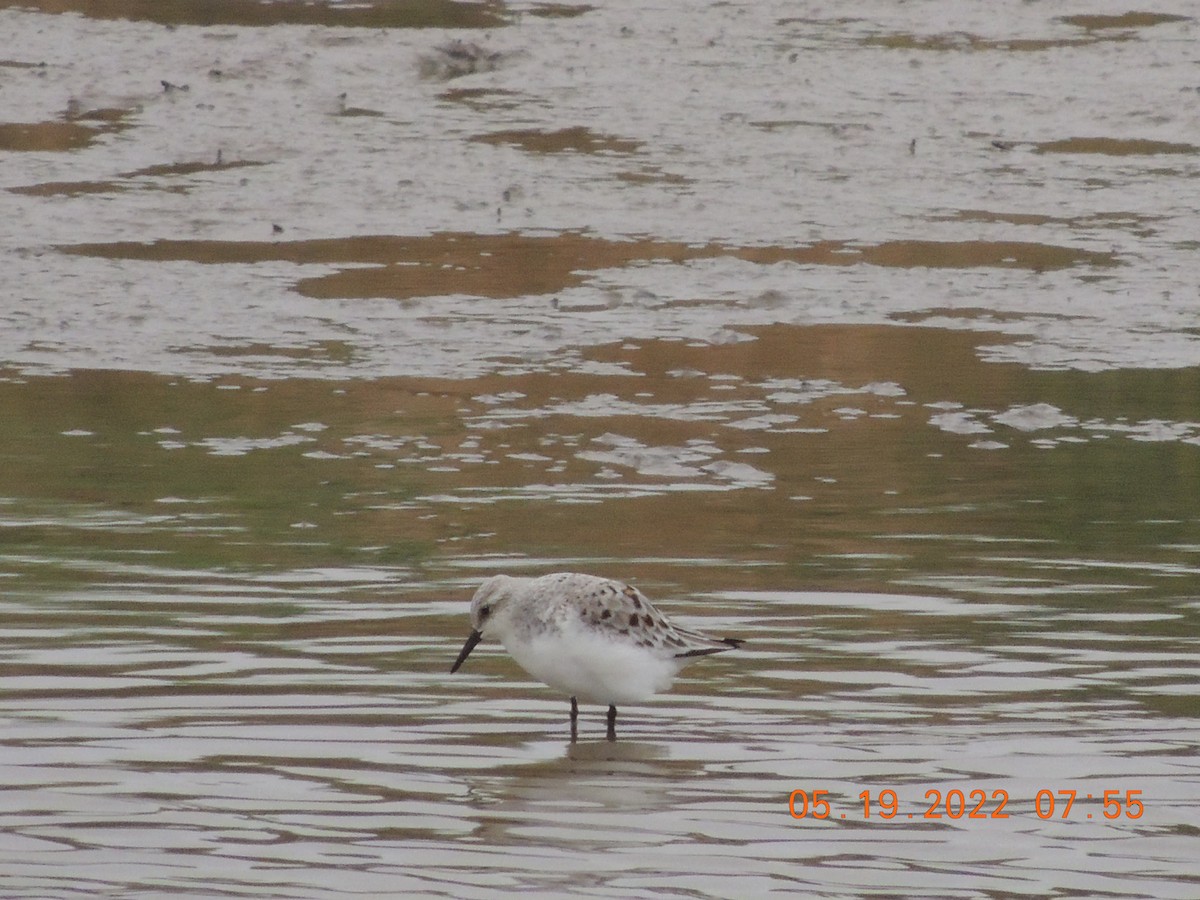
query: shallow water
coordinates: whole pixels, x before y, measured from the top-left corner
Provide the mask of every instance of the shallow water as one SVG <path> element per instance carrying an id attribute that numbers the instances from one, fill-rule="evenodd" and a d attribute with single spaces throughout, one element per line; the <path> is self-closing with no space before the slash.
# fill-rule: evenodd
<path id="1" fill-rule="evenodd" d="M 0 892 L 6 896 L 493 897 L 519 890 L 590 896 L 1194 897 L 1197 892 L 1200 564 L 1200 346 L 1197 342 L 1195 21 L 1186 3 L 1061 15 L 1040 5 L 859 4 L 850 17 L 803 5 L 338 4 L 0 4 L 0 97 L 0 246 L 8 288 L 0 297 L 0 667 Z M 451 678 L 472 590 L 486 575 L 572 569 L 626 577 L 683 622 L 748 640 L 742 650 L 691 665 L 669 695 L 621 710 L 616 744 L 603 741 L 603 709 L 583 706 L 580 743 L 567 742 L 567 704 L 486 644 Z"/>

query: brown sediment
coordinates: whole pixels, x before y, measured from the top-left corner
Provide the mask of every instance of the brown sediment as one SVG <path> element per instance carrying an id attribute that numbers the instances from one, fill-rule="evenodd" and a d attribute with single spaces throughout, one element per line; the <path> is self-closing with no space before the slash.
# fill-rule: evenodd
<path id="1" fill-rule="evenodd" d="M 892 49 L 942 51 L 971 50 L 991 50 L 1024 52 L 1041 51 L 1093 44 L 1102 41 L 1122 41 L 1130 38 L 1129 30 L 1168 23 L 1192 21 L 1189 17 L 1180 15 L 1131 11 L 1119 15 L 1083 14 L 1058 17 L 1055 21 L 1083 29 L 1088 34 L 1073 37 L 1025 38 L 986 38 L 970 32 L 950 32 L 930 34 L 895 33 L 869 36 L 861 41 L 866 45 Z"/>
<path id="2" fill-rule="evenodd" d="M 968 32 L 955 32 L 927 35 L 900 33 L 868 36 L 861 42 L 866 45 L 905 50 L 954 51 L 968 50 L 986 51 L 1034 52 L 1092 44 L 1103 40 L 1112 41 L 1125 39 L 1125 35 L 1090 35 L 1083 37 L 1061 38 L 1008 38 L 1004 39 L 986 38 Z"/>
<path id="3" fill-rule="evenodd" d="M 439 99 L 462 104 L 476 110 L 501 109 L 515 109 L 528 102 L 528 98 L 519 92 L 507 89 L 491 88 L 457 88 L 447 90 L 438 95 Z"/>
<path id="4" fill-rule="evenodd" d="M 325 340 L 296 346 L 282 346 L 259 343 L 220 345 L 211 345 L 195 347 L 182 346 L 177 349 L 181 352 L 202 351 L 217 357 L 234 358 L 266 357 L 291 359 L 299 361 L 330 361 L 347 362 L 354 357 L 354 348 L 346 342 Z"/>
<path id="5" fill-rule="evenodd" d="M 1091 228 L 1118 228 L 1133 225 L 1143 228 L 1151 221 L 1156 221 L 1159 217 L 1146 216 L 1139 213 L 1118 211 L 1097 213 L 1084 216 L 1067 217 L 1028 213 L 1020 213 L 970 209 L 963 209 L 947 215 L 930 217 L 932 221 L 965 221 L 1035 226 L 1048 225 L 1060 225 L 1078 229 Z"/>
<path id="6" fill-rule="evenodd" d="M 324 298 L 385 297 L 400 299 L 455 294 L 500 298 L 553 293 L 583 283 L 589 272 L 647 261 L 684 262 L 695 259 L 731 257 L 755 263 L 847 266 L 862 264 L 900 268 L 955 268 L 1002 267 L 1044 271 L 1083 265 L 1105 267 L 1117 264 L 1115 254 L 1036 242 L 990 241 L 943 242 L 920 240 L 891 241 L 875 244 L 829 240 L 808 245 L 755 247 L 680 243 L 641 238 L 621 241 L 575 232 L 548 235 L 445 233 L 422 236 L 373 236 L 295 241 L 248 242 L 168 240 L 60 245 L 60 252 L 105 258 L 233 264 L 285 261 L 300 264 L 353 265 L 331 274 L 302 280 L 295 286 L 302 295 Z"/>
<path id="7" fill-rule="evenodd" d="M 541 18 L 574 18 L 594 10 L 598 7 L 584 4 L 571 5 L 549 2 L 533 4 L 523 10 L 526 14 Z"/>
<path id="8" fill-rule="evenodd" d="M 118 193 L 127 190 L 129 186 L 109 181 L 80 181 L 78 182 L 47 182 L 30 185 L 25 185 L 8 188 L 7 192 L 23 195 L 44 197 L 59 196 L 78 196 L 88 194 Z"/>
<path id="9" fill-rule="evenodd" d="M 102 135 L 118 132 L 130 126 L 125 120 L 133 110 L 125 108 L 99 108 L 78 112 L 67 111 L 61 118 L 42 122 L 26 123 L 0 123 L 0 151 L 63 152 L 84 148 L 90 145 Z"/>
<path id="10" fill-rule="evenodd" d="M 345 107 L 339 111 L 336 115 L 340 117 L 381 117 L 385 114 L 380 111 L 367 108 L 355 107 Z"/>
<path id="11" fill-rule="evenodd" d="M 1122 29 L 1149 27 L 1161 24 L 1191 21 L 1189 17 L 1180 15 L 1148 12 L 1130 11 L 1121 14 L 1112 15 L 1100 14 L 1078 14 L 1059 17 L 1057 21 L 1089 30 Z"/>
<path id="12" fill-rule="evenodd" d="M 1012 322 L 1014 323 L 1027 322 L 1035 318 L 1040 320 L 1055 319 L 1066 321 L 1070 316 L 1045 313 L 1036 315 L 1025 313 L 1009 312 L 981 307 L 950 307 L 932 306 L 924 309 L 893 313 L 887 318 L 891 321 L 913 324 L 927 324 L 931 319 L 944 320 L 982 321 L 994 323 Z"/>
<path id="13" fill-rule="evenodd" d="M 232 161 L 230 162 L 215 162 L 211 163 L 197 162 L 158 164 L 127 172 L 119 173 L 118 178 L 131 178 L 188 175 L 204 172 L 219 171 L 227 169 L 263 166 L 265 162 L 255 161 Z"/>
<path id="14" fill-rule="evenodd" d="M 74 196 L 86 194 L 118 193 L 130 189 L 130 185 L 114 181 L 48 182 L 7 188 L 10 193 L 35 196 Z M 116 174 L 115 178 L 126 179 L 192 175 L 202 172 L 214 172 L 230 169 L 261 166 L 266 164 L 258 161 L 233 161 L 208 163 L 196 162 L 161 164 Z M 167 189 L 180 190 L 177 185 Z"/>
<path id="15" fill-rule="evenodd" d="M 833 17 L 827 18 L 812 16 L 789 16 L 777 20 L 776 25 L 783 27 L 794 25 L 801 25 L 809 28 L 816 27 L 824 27 L 832 25 L 847 25 L 862 22 L 866 20 L 855 17 Z"/>
<path id="16" fill-rule="evenodd" d="M 1200 147 L 1190 144 L 1131 138 L 1089 137 L 1072 137 L 1064 139 L 1037 143 L 1033 145 L 1034 152 L 1042 153 L 1097 154 L 1119 156 L 1138 155 L 1182 154 L 1187 155 L 1200 153 Z"/>
<path id="17" fill-rule="evenodd" d="M 53 152 L 64 152 L 88 147 L 100 136 L 115 129 L 111 127 L 91 125 L 76 121 L 48 121 L 33 123 L 0 123 L 0 151 Z"/>
<path id="18" fill-rule="evenodd" d="M 1034 242 L 1000 241 L 953 241 L 897 240 L 874 244 L 828 241 L 800 248 L 739 248 L 731 254 L 749 261 L 767 263 L 788 261 L 830 265 L 864 264 L 901 268 L 963 268 L 996 267 L 1022 268 L 1041 271 L 1066 268 L 1076 265 L 1110 266 L 1117 262 L 1114 254 Z"/>
<path id="19" fill-rule="evenodd" d="M 526 129 L 492 132 L 471 137 L 472 141 L 496 145 L 502 144 L 513 145 L 530 152 L 543 153 L 577 152 L 599 154 L 634 154 L 642 147 L 641 142 L 595 132 L 585 126 L 575 126 L 552 131 Z"/>
<path id="20" fill-rule="evenodd" d="M 692 183 L 691 179 L 675 173 L 664 172 L 656 167 L 648 167 L 638 171 L 626 171 L 617 173 L 615 177 L 621 181 L 632 184 L 658 184 L 679 185 Z"/>
<path id="21" fill-rule="evenodd" d="M 294 0 L 275 0 L 271 2 L 245 2 L 241 0 L 0 0 L 0 9 L 19 7 L 52 14 L 73 13 L 96 19 L 142 21 L 163 25 L 238 26 L 304 25 L 383 28 L 492 28 L 507 25 L 509 20 L 505 4 L 497 0 L 466 2 L 462 0 L 419 0 L 415 2 L 397 2 L 390 0 L 345 4 L 319 0 L 315 2 L 298 2 Z"/>

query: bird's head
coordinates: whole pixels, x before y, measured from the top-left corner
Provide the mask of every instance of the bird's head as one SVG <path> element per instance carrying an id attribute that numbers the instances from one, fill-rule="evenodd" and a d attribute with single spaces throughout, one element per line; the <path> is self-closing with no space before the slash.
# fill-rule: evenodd
<path id="1" fill-rule="evenodd" d="M 484 581 L 477 590 L 471 601 L 470 614 L 472 628 L 488 638 L 494 636 L 494 624 L 504 615 L 509 597 L 509 590 L 514 579 L 504 575 L 496 575 Z"/>
<path id="2" fill-rule="evenodd" d="M 451 674 L 458 670 L 478 643 L 485 637 L 494 636 L 497 632 L 497 624 L 506 614 L 509 597 L 509 589 L 515 579 L 504 575 L 496 575 L 484 581 L 477 590 L 471 602 L 470 615 L 472 630 L 451 670 Z"/>

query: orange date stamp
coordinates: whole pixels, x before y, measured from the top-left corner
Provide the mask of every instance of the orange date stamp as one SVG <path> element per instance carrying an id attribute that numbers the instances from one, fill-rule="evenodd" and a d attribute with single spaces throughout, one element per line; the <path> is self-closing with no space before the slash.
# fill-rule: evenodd
<path id="1" fill-rule="evenodd" d="M 849 802 L 850 797 L 834 798 L 827 789 L 793 790 L 788 799 L 789 814 L 796 819 L 855 819 L 910 820 L 1008 819 L 1013 814 L 1009 811 L 1010 795 L 1006 789 L 930 789 L 924 792 L 924 802 L 903 804 L 896 790 L 888 788 L 877 791 L 864 790 L 857 795 L 857 803 Z M 1140 789 L 1111 789 L 1098 792 L 1043 788 L 1033 796 L 1033 812 L 1041 819 L 1139 819 L 1145 812 Z M 1093 811 L 1099 801 L 1099 811 Z"/>

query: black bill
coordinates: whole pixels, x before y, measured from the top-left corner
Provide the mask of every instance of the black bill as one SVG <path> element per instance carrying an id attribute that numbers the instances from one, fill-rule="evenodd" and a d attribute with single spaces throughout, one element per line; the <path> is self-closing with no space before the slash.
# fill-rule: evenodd
<path id="1" fill-rule="evenodd" d="M 482 639 L 482 634 L 476 630 L 472 630 L 450 672 L 453 673 L 459 669 L 474 648 Z"/>

